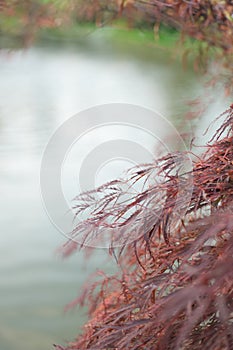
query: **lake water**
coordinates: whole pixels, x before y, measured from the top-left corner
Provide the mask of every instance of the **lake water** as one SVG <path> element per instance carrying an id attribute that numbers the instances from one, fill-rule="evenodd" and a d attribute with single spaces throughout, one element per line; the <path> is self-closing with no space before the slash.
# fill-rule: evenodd
<path id="1" fill-rule="evenodd" d="M 99 41 L 95 40 L 90 41 L 89 47 L 75 45 L 61 46 L 42 45 L 23 51 L 8 52 L 3 50 L 0 55 L 0 185 L 1 200 L 0 204 L 1 216 L 0 253 L 1 257 L 0 272 L 1 279 L 0 290 L 0 350 L 31 350 L 52 349 L 52 343 L 62 344 L 74 338 L 84 320 L 83 313 L 75 309 L 67 313 L 63 311 L 66 304 L 75 298 L 87 276 L 98 268 L 109 271 L 113 268 L 111 262 L 106 266 L 107 253 L 103 250 L 96 250 L 92 257 L 85 260 L 82 253 L 78 253 L 66 260 L 60 260 L 55 251 L 65 240 L 48 218 L 42 202 L 40 190 L 40 168 L 43 152 L 50 138 L 58 127 L 72 116 L 85 109 L 96 105 L 117 102 L 135 104 L 158 111 L 174 123 L 178 120 L 179 113 L 183 111 L 184 102 L 189 98 L 197 96 L 201 85 L 200 78 L 188 71 L 184 71 L 174 62 L 170 60 L 167 53 L 161 54 L 149 61 L 138 57 L 135 52 L 131 55 L 109 46 L 98 48 L 102 39 L 98 37 Z M 103 179 L 107 180 L 109 176 L 102 172 Z M 63 179 L 68 184 L 69 178 Z"/>

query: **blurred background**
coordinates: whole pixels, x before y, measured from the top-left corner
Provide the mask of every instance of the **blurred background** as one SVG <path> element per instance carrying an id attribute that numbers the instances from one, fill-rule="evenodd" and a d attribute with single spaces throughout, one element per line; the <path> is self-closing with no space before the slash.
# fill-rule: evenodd
<path id="1" fill-rule="evenodd" d="M 96 250 L 87 261 L 80 252 L 63 261 L 56 252 L 57 248 L 65 242 L 65 238 L 59 233 L 50 221 L 43 206 L 40 191 L 40 166 L 43 152 L 50 138 L 58 127 L 69 118 L 80 111 L 98 104 L 121 102 L 139 105 L 160 112 L 179 129 L 186 123 L 183 118 L 189 107 L 186 102 L 203 94 L 203 76 L 193 71 L 191 63 L 182 68 L 177 32 L 170 28 L 162 27 L 158 35 L 156 24 L 148 14 L 132 6 L 132 2 L 128 1 L 128 6 L 121 8 L 120 2 L 112 1 L 32 1 L 0 1 L 0 171 L 1 215 L 0 254 L 1 258 L 0 271 L 0 350 L 30 350 L 53 349 L 52 343 L 62 344 L 76 336 L 85 319 L 84 312 L 77 309 L 64 313 L 64 307 L 77 296 L 82 285 L 89 275 L 98 268 L 108 272 L 113 270 L 113 262 L 108 261 L 106 250 Z M 198 136 L 213 118 L 227 106 L 227 101 L 222 98 L 205 112 L 201 121 L 196 122 L 191 126 Z M 108 179 L 108 174 L 103 174 L 104 181 Z M 119 176 L 117 170 L 110 175 Z"/>

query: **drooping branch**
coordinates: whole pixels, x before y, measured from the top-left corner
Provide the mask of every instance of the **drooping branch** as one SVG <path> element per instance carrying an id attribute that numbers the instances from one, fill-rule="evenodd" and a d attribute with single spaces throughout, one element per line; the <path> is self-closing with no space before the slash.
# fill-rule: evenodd
<path id="1" fill-rule="evenodd" d="M 142 235 L 131 242 L 126 241 L 118 260 L 120 272 L 112 276 L 102 275 L 102 280 L 85 286 L 82 294 L 71 306 L 88 304 L 90 320 L 81 335 L 71 344 L 65 350 L 84 349 L 158 349 L 162 350 L 215 349 L 231 350 L 233 346 L 233 281 L 233 171 L 233 111 L 232 107 L 223 114 L 226 119 L 207 146 L 206 152 L 194 162 L 192 195 L 181 225 L 172 225 L 171 209 L 174 205 L 174 197 L 178 194 L 175 178 L 179 175 L 168 170 L 174 164 L 171 156 L 162 159 L 154 165 L 155 170 L 162 160 L 167 159 L 163 181 L 159 184 L 155 182 L 155 188 L 159 191 L 163 183 L 167 192 L 164 208 L 158 217 L 155 210 L 154 220 L 155 224 L 151 221 L 151 229 L 142 228 Z M 105 201 L 97 201 L 90 215 L 95 216 L 100 205 L 101 218 L 96 220 L 103 224 L 103 211 L 111 212 L 115 205 L 106 193 Z M 78 214 L 86 207 L 82 203 L 89 199 L 95 204 L 94 194 L 100 192 L 101 188 L 76 198 Z M 152 166 L 147 165 L 131 177 L 136 181 L 141 176 L 147 178 Z M 138 200 L 140 204 L 148 197 L 156 196 L 155 192 L 146 191 Z M 113 221 L 128 231 L 127 220 L 122 222 Z M 124 210 L 121 202 L 120 213 L 131 205 L 126 201 Z M 132 208 L 138 204 L 133 196 L 131 200 Z M 119 182 L 106 185 L 106 189 L 119 184 Z M 106 220 L 105 225 L 112 229 L 112 224 Z M 118 199 L 123 192 L 116 191 Z M 141 205 L 140 210 L 143 212 L 145 206 Z M 137 221 L 138 211 L 133 220 Z M 119 212 L 115 214 L 114 218 L 118 218 Z"/>
<path id="2" fill-rule="evenodd" d="M 153 16 L 155 20 L 172 26 L 182 31 L 186 34 L 199 40 L 203 40 L 213 46 L 220 47 L 227 51 L 232 51 L 233 41 L 233 5 L 231 0 L 222 1 L 196 0 L 185 1 L 187 0 L 167 0 L 163 1 L 157 0 L 135 0 L 134 3 L 141 11 L 144 11 Z"/>

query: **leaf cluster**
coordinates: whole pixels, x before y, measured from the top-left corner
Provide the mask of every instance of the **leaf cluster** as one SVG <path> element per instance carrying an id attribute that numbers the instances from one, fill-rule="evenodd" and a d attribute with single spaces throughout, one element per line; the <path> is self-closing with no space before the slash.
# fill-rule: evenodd
<path id="1" fill-rule="evenodd" d="M 145 165 L 132 172 L 129 180 L 132 187 L 132 180 L 137 181 L 154 178 L 154 184 L 150 183 L 139 195 L 127 198 L 126 202 L 114 203 L 123 195 L 118 186 L 120 182 L 115 182 L 86 193 L 76 198 L 77 216 L 92 203 L 89 217 L 79 221 L 86 225 L 88 237 L 96 243 L 104 230 L 94 238 L 91 234 L 94 225 L 105 228 L 109 233 L 113 229 L 115 235 L 125 233 L 119 249 L 110 244 L 110 252 L 115 254 L 119 267 L 119 272 L 111 276 L 102 275 L 101 280 L 86 285 L 78 299 L 69 306 L 88 305 L 90 320 L 85 326 L 82 334 L 72 343 L 67 346 L 65 350 L 78 349 L 155 349 L 161 350 L 216 349 L 228 350 L 233 349 L 233 175 L 233 109 L 229 108 L 222 116 L 225 120 L 207 145 L 205 153 L 194 162 L 193 170 L 182 174 L 174 171 L 174 166 L 183 161 L 179 154 L 170 154 L 151 164 Z M 184 216 L 179 218 L 177 214 L 182 212 L 185 193 L 179 183 L 191 178 L 193 184 L 190 199 Z M 141 234 L 132 239 L 133 228 L 138 227 Z M 164 176 L 160 182 L 156 181 L 156 177 L 162 171 Z M 103 197 L 95 201 L 95 196 L 101 192 Z M 75 238 L 78 233 L 79 224 L 73 233 Z M 141 215 L 150 217 L 143 222 Z M 122 219 L 129 209 L 131 214 Z M 159 213 L 157 208 L 162 204 L 163 208 Z M 151 210 L 156 204 L 156 211 Z M 87 230 L 90 223 L 92 230 Z M 166 198 L 160 200 L 161 195 Z M 64 249 L 70 245 L 69 241 Z"/>

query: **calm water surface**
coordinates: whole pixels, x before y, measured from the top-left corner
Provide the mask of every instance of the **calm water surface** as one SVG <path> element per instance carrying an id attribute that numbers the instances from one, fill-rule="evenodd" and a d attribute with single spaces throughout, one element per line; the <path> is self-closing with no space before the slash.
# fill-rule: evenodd
<path id="1" fill-rule="evenodd" d="M 93 50 L 70 46 L 65 48 L 42 46 L 12 53 L 1 52 L 0 57 L 0 189 L 1 197 L 0 205 L 1 215 L 0 254 L 1 258 L 0 271 L 1 280 L 0 287 L 0 350 L 31 350 L 52 349 L 53 342 L 63 344 L 67 340 L 71 340 L 77 333 L 84 319 L 83 314 L 76 310 L 67 313 L 63 312 L 64 306 L 76 297 L 82 284 L 90 273 L 95 271 L 97 267 L 111 271 L 111 263 L 106 267 L 106 251 L 98 250 L 87 263 L 82 254 L 78 253 L 67 260 L 63 261 L 56 255 L 56 249 L 64 242 L 64 238 L 51 223 L 45 212 L 41 199 L 39 178 L 41 158 L 45 147 L 50 137 L 62 122 L 83 109 L 99 104 L 113 102 L 123 102 L 141 105 L 158 111 L 174 122 L 186 99 L 199 92 L 200 80 L 189 72 L 185 72 L 174 63 L 167 63 L 167 57 L 150 62 L 117 52 L 97 53 Z"/>

